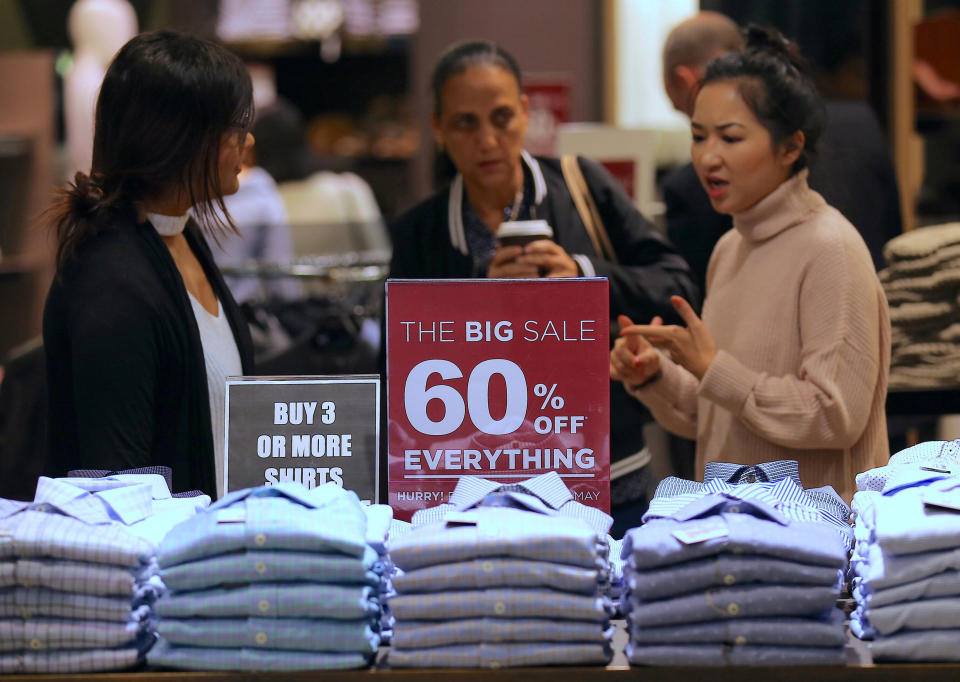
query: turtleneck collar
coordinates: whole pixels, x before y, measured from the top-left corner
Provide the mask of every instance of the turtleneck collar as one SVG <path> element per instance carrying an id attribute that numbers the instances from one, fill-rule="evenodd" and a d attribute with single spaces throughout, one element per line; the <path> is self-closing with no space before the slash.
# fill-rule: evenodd
<path id="1" fill-rule="evenodd" d="M 747 210 L 733 215 L 734 228 L 748 241 L 762 241 L 770 238 L 784 230 L 803 221 L 809 213 L 825 205 L 823 198 L 816 192 L 810 189 L 807 182 L 808 169 L 803 169 L 786 180 L 772 192 Z"/>
<path id="2" fill-rule="evenodd" d="M 173 216 L 151 213 L 147 213 L 146 216 L 148 220 L 154 227 L 161 236 L 175 236 L 182 233 L 189 218 L 189 214 L 187 213 L 181 216 Z"/>

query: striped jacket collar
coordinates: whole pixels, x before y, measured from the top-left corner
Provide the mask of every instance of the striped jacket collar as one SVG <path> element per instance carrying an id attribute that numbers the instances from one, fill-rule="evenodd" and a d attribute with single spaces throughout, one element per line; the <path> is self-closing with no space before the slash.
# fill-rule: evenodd
<path id="1" fill-rule="evenodd" d="M 458 173 L 451 184 L 448 205 L 448 224 L 451 244 L 463 255 L 469 255 L 462 214 L 463 196 L 464 191 L 462 174 Z M 525 150 L 521 152 L 522 160 L 530 171 L 534 182 L 534 201 L 535 205 L 541 204 L 547 193 L 547 186 L 540 166 L 536 159 Z"/>

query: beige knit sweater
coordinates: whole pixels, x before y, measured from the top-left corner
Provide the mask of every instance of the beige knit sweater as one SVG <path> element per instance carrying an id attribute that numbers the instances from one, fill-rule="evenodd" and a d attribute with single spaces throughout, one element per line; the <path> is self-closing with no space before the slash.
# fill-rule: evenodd
<path id="1" fill-rule="evenodd" d="M 804 487 L 831 485 L 849 502 L 855 490 L 855 474 L 886 463 L 889 457 L 885 407 L 890 358 L 889 308 L 866 246 L 854 227 L 807 185 L 807 172 L 802 170 L 749 210 L 734 216 L 734 228 L 719 240 L 709 263 L 703 319 L 719 351 L 701 381 L 665 356 L 661 357 L 662 377 L 632 393 L 649 407 L 662 427 L 697 441 L 696 470 L 701 476 L 707 461 L 753 464 L 780 459 L 797 459 Z"/>

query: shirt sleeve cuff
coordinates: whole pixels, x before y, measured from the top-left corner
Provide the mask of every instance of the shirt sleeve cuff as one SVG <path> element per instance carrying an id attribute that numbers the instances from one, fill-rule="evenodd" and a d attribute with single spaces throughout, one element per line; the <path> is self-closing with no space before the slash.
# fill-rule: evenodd
<path id="1" fill-rule="evenodd" d="M 702 397 L 726 409 L 739 416 L 749 395 L 760 378 L 761 374 L 746 367 L 726 351 L 720 350 L 714 358 L 700 382 L 697 393 Z"/>
<path id="2" fill-rule="evenodd" d="M 572 254 L 571 256 L 578 266 L 583 277 L 596 277 L 596 272 L 594 266 L 587 256 L 580 254 Z"/>

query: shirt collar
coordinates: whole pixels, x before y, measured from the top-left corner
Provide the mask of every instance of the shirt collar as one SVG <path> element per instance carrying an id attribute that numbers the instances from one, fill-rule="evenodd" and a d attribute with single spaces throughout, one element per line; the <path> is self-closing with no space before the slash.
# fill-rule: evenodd
<path id="1" fill-rule="evenodd" d="M 733 215 L 734 228 L 748 241 L 763 241 L 805 220 L 809 213 L 825 205 L 823 198 L 816 192 L 810 189 L 807 183 L 808 169 L 804 169 L 787 179 L 772 192 L 753 206 L 740 213 Z"/>
<path id="2" fill-rule="evenodd" d="M 458 173 L 451 184 L 448 205 L 448 226 L 451 244 L 463 255 L 469 255 L 469 247 L 467 242 L 463 220 L 463 196 L 464 190 L 462 174 Z M 533 178 L 534 186 L 534 204 L 539 205 L 547 195 L 547 187 L 543 173 L 537 160 L 524 149 L 521 153 L 521 160 L 528 168 Z"/>
<path id="3" fill-rule="evenodd" d="M 72 483 L 69 479 L 53 479 L 41 476 L 38 481 L 37 489 L 34 500 L 29 509 L 46 512 L 48 507 L 87 523 L 98 524 L 118 521 L 126 525 L 131 525 L 140 521 L 152 514 L 152 491 L 149 485 L 142 483 L 103 480 L 96 491 L 92 492 Z"/>
<path id="4" fill-rule="evenodd" d="M 356 506 L 358 513 L 363 515 L 358 496 L 354 492 L 343 489 L 333 483 L 328 483 L 309 490 L 300 483 L 287 481 L 271 486 L 252 487 L 235 491 L 226 495 L 207 508 L 208 512 L 223 509 L 248 498 L 265 497 L 282 497 L 312 509 L 318 509 L 332 505 L 346 503 Z"/>
<path id="5" fill-rule="evenodd" d="M 724 462 L 706 462 L 704 473 L 704 483 L 709 482 L 713 479 L 720 479 L 733 484 L 775 481 L 784 478 L 790 478 L 797 486 L 802 488 L 802 484 L 799 474 L 798 462 L 794 460 L 779 460 L 753 465 L 742 465 Z"/>
<path id="6" fill-rule="evenodd" d="M 146 217 L 160 235 L 165 236 L 174 236 L 182 233 L 189 219 L 189 212 L 179 216 L 174 216 L 151 213 L 147 213 Z"/>
<path id="7" fill-rule="evenodd" d="M 707 495 L 691 502 L 669 517 L 681 521 L 687 521 L 710 516 L 714 516 L 724 513 L 740 513 L 750 515 L 762 520 L 770 520 L 782 525 L 788 525 L 789 521 L 787 517 L 773 506 L 758 498 L 748 499 L 740 499 L 728 493 L 720 493 Z"/>
<path id="8" fill-rule="evenodd" d="M 574 498 L 560 476 L 552 471 L 515 483 L 502 483 L 476 476 L 463 476 L 459 480 L 448 501 L 460 511 L 477 505 L 490 493 L 509 490 L 529 493 L 540 500 L 553 510 L 558 510 L 565 504 Z"/>
<path id="9" fill-rule="evenodd" d="M 144 484 L 150 486 L 152 500 L 163 500 L 171 498 L 171 493 L 163 476 L 158 474 L 114 474 L 106 476 L 93 478 L 81 477 L 71 477 L 58 480 L 91 492 L 97 492 L 121 487 L 118 483 L 123 485 Z"/>

